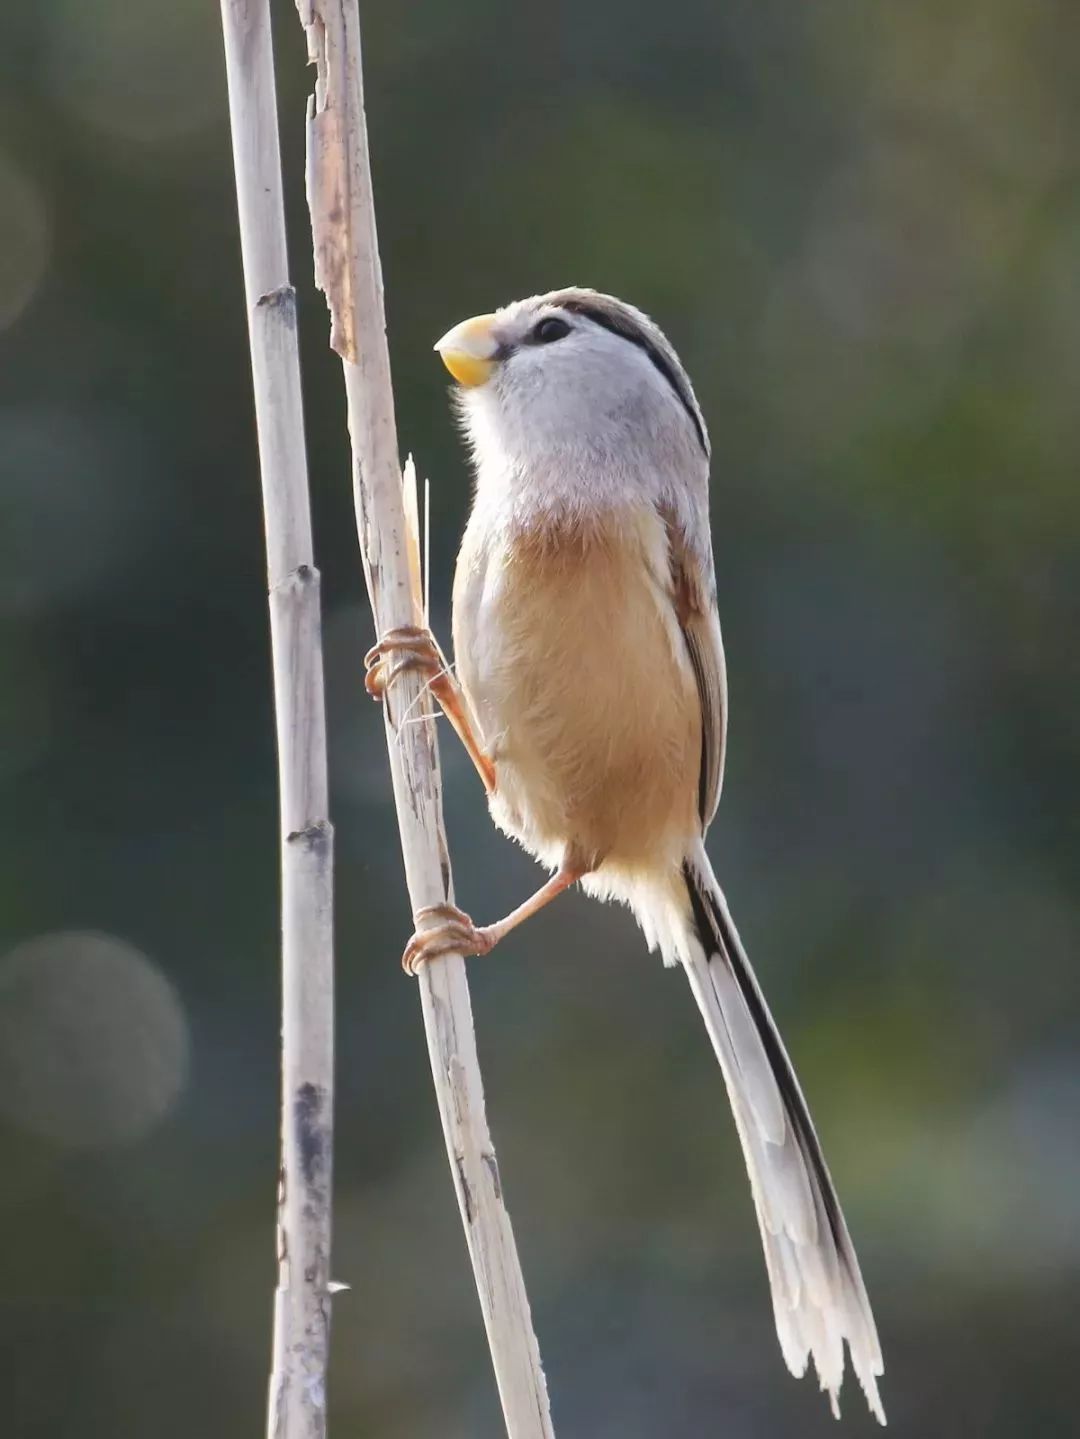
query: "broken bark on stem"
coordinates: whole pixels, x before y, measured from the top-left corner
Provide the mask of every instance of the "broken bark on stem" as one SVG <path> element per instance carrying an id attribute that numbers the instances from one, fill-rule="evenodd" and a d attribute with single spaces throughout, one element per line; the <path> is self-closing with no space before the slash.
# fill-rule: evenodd
<path id="1" fill-rule="evenodd" d="M 359 21 L 356 0 L 297 0 L 311 61 L 317 66 L 315 93 L 308 110 L 307 187 L 312 219 L 316 280 L 326 294 L 331 316 L 331 343 L 343 365 L 353 457 L 354 494 L 360 547 L 377 633 L 422 622 L 417 535 L 407 517 L 398 450 L 363 100 Z M 424 965 L 418 981 L 436 1095 L 507 1428 L 510 1439 L 551 1439 L 552 1430 L 545 1381 L 487 1122 L 464 961 L 457 955 Z M 413 911 L 454 899 L 442 817 L 439 759 L 430 702 L 416 674 L 405 673 L 395 682 L 383 708 L 408 891 Z M 425 715 L 427 723 L 399 724 L 405 716 Z M 409 497 L 409 513 L 415 517 L 415 490 Z"/>

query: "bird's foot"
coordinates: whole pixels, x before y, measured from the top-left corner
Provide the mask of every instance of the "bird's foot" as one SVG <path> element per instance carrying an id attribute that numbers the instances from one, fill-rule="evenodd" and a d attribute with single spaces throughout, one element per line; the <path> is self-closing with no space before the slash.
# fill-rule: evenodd
<path id="1" fill-rule="evenodd" d="M 477 927 L 468 915 L 450 903 L 423 907 L 415 916 L 418 928 L 406 946 L 402 959 L 402 965 L 406 973 L 415 976 L 421 965 L 433 959 L 450 954 L 459 954 L 465 957 L 486 954 L 493 948 L 497 937 L 488 929 Z M 426 921 L 440 921 L 428 928 L 422 927 Z"/>
<path id="2" fill-rule="evenodd" d="M 431 631 L 423 627 L 408 625 L 391 629 L 365 655 L 365 688 L 374 699 L 382 699 L 395 678 L 406 671 L 417 670 L 429 676 L 429 685 L 436 697 L 440 697 L 440 681 L 449 679 L 448 668 L 444 657 Z M 392 655 L 401 655 L 394 664 L 387 664 Z"/>

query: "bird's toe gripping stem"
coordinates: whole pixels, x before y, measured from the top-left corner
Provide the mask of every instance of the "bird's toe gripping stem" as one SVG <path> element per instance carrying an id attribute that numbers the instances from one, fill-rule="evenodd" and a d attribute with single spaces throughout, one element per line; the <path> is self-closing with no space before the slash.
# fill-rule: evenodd
<path id="1" fill-rule="evenodd" d="M 450 954 L 459 954 L 464 957 L 485 954 L 492 948 L 495 941 L 486 930 L 476 927 L 469 916 L 452 904 L 447 903 L 423 907 L 415 914 L 417 929 L 408 943 L 402 957 L 402 965 L 406 973 L 415 976 L 423 964 L 433 959 Z M 425 921 L 437 921 L 429 928 L 424 927 Z"/>
<path id="2" fill-rule="evenodd" d="M 365 688 L 374 699 L 382 699 L 395 678 L 407 671 L 418 670 L 428 676 L 431 687 L 438 697 L 439 681 L 449 676 L 446 661 L 431 631 L 420 626 L 406 625 L 390 629 L 365 655 Z M 388 666 L 390 656 L 400 655 L 396 662 Z"/>

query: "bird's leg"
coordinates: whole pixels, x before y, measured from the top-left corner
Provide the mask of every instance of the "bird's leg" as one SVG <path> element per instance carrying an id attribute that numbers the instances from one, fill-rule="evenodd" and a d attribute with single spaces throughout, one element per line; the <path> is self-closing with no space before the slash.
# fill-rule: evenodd
<path id="1" fill-rule="evenodd" d="M 406 947 L 401 961 L 406 972 L 415 975 L 421 964 L 444 955 L 456 953 L 466 956 L 487 954 L 509 932 L 538 912 L 587 873 L 583 867 L 564 862 L 556 873 L 539 890 L 500 921 L 484 927 L 475 926 L 469 916 L 455 906 L 448 904 L 425 907 L 415 915 L 418 926 L 425 920 L 441 921 L 429 929 L 418 928 Z"/>
<path id="2" fill-rule="evenodd" d="M 417 626 L 401 626 L 389 631 L 365 656 L 365 687 L 374 699 L 382 699 L 395 678 L 407 670 L 419 670 L 428 676 L 427 686 L 440 705 L 461 740 L 489 795 L 494 792 L 496 781 L 495 765 L 479 739 L 465 694 L 453 675 L 431 631 Z M 397 652 L 403 656 L 387 669 L 388 657 Z"/>

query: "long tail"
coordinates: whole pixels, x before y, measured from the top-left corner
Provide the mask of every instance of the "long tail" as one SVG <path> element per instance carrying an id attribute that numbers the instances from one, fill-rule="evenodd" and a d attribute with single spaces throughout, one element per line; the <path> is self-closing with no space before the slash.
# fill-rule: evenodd
<path id="1" fill-rule="evenodd" d="M 872 1413 L 883 1426 L 886 1420 L 875 1380 L 884 1369 L 877 1333 L 852 1242 L 798 1080 L 762 994 L 702 845 L 683 865 L 694 933 L 684 965 L 724 1075 L 748 1171 L 765 1253 L 778 1336 L 784 1358 L 793 1375 L 802 1377 L 812 1356 L 823 1390 L 829 1393 L 833 1414 L 839 1416 L 838 1395 L 844 1374 L 844 1342 Z"/>

